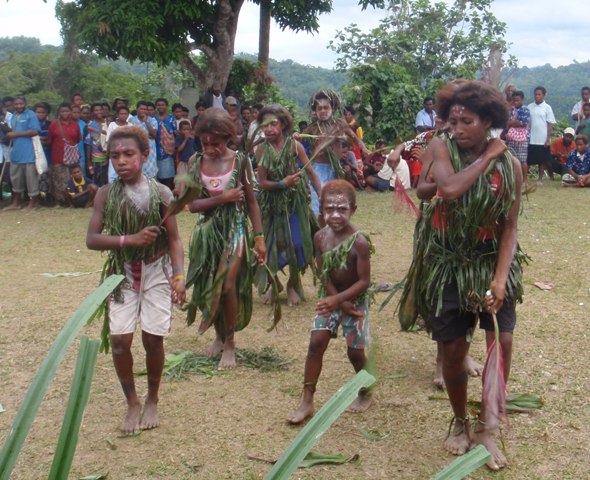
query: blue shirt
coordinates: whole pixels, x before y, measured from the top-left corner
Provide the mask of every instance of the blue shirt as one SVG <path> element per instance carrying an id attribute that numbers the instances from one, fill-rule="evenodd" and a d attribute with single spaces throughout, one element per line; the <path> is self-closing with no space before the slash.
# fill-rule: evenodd
<path id="1" fill-rule="evenodd" d="M 590 173 L 590 149 L 586 149 L 585 153 L 580 155 L 576 150 L 571 151 L 567 157 L 566 166 L 567 170 L 571 169 L 578 175 L 586 175 Z"/>
<path id="2" fill-rule="evenodd" d="M 175 117 L 171 114 L 170 114 L 162 120 L 157 116 L 153 117 L 156 119 L 158 125 L 156 139 L 157 156 L 157 160 L 159 161 L 166 158 L 170 156 L 169 154 L 165 152 L 163 147 L 160 142 L 162 125 L 170 133 L 176 136 L 177 127 L 177 123 Z"/>
<path id="3" fill-rule="evenodd" d="M 35 163 L 35 159 L 33 145 L 31 137 L 16 137 L 12 139 L 12 147 L 10 155 L 10 161 L 16 164 L 22 164 Z M 42 129 L 35 114 L 32 110 L 26 108 L 22 113 L 14 113 L 10 121 L 10 126 L 13 131 L 17 132 L 21 132 L 29 130 L 34 130 L 38 132 Z"/>

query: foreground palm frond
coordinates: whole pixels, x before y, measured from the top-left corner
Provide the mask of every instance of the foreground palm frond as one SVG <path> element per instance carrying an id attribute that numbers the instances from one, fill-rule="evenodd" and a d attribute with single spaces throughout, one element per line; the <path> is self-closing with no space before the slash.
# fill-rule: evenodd
<path id="1" fill-rule="evenodd" d="M 368 388 L 376 382 L 375 378 L 364 370 L 360 370 L 354 378 L 341 387 L 317 413 L 291 443 L 278 461 L 266 475 L 263 480 L 286 480 L 298 467 L 302 461 L 321 436 L 344 411 L 356 397 L 360 388 Z"/>
<path id="2" fill-rule="evenodd" d="M 479 445 L 470 451 L 456 459 L 444 469 L 440 472 L 433 476 L 431 480 L 458 480 L 462 479 L 486 463 L 491 459 L 491 455 L 483 445 Z"/>
<path id="3" fill-rule="evenodd" d="M 89 322 L 96 316 L 98 311 L 105 300 L 111 293 L 125 278 L 121 275 L 112 275 L 105 280 L 82 304 L 67 322 L 53 343 L 47 355 L 40 366 L 22 402 L 4 446 L 0 455 L 0 480 L 8 480 L 16 462 L 19 452 L 31 426 L 41 402 L 52 379 L 68 348 L 73 341 L 84 324 Z"/>

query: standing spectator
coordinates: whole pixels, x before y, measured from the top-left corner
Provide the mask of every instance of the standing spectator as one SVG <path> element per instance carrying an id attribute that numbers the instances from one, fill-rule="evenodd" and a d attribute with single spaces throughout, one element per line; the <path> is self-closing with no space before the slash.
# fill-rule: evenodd
<path id="1" fill-rule="evenodd" d="M 176 131 L 178 131 L 180 122 L 183 118 L 183 105 L 179 103 L 174 103 L 172 106 L 171 110 L 176 122 Z"/>
<path id="2" fill-rule="evenodd" d="M 71 98 L 71 105 L 74 106 L 81 107 L 83 103 L 83 98 L 81 94 L 79 93 L 74 93 Z"/>
<path id="3" fill-rule="evenodd" d="M 172 190 L 174 189 L 175 163 L 174 157 L 175 153 L 176 120 L 174 116 L 168 113 L 168 101 L 164 98 L 160 98 L 155 101 L 156 107 L 156 119 L 158 126 L 156 138 L 157 156 L 157 164 L 158 168 L 157 179 Z"/>
<path id="4" fill-rule="evenodd" d="M 87 166 L 87 171 L 92 177 L 96 186 L 100 187 L 108 183 L 108 157 L 106 151 L 106 141 L 107 125 L 103 115 L 104 109 L 101 103 L 96 103 L 91 106 L 92 118 L 86 130 L 85 142 L 86 146 Z"/>
<path id="5" fill-rule="evenodd" d="M 551 154 L 553 158 L 555 166 L 559 165 L 560 171 L 563 175 L 566 171 L 566 161 L 570 152 L 576 148 L 576 145 L 574 141 L 575 131 L 573 128 L 569 127 L 563 131 L 563 136 L 555 139 L 551 146 Z"/>
<path id="6" fill-rule="evenodd" d="M 189 120 L 183 119 L 180 123 L 179 130 L 176 137 L 177 165 L 177 175 L 182 176 L 187 175 L 191 166 L 194 161 L 192 158 L 194 154 L 201 150 L 201 144 L 199 139 L 195 137 L 195 132 Z M 174 192 L 179 197 L 183 194 L 185 187 L 185 183 L 177 183 Z"/>
<path id="7" fill-rule="evenodd" d="M 576 122 L 576 127 L 578 127 L 582 118 L 583 112 L 583 105 L 590 102 L 590 87 L 584 86 L 581 90 L 581 100 L 576 103 L 572 108 L 571 117 L 574 122 Z"/>
<path id="8" fill-rule="evenodd" d="M 508 130 L 506 134 L 506 143 L 514 152 L 521 164 L 523 173 L 523 181 L 526 186 L 528 178 L 528 166 L 527 162 L 528 144 L 528 131 L 530 123 L 530 112 L 528 108 L 523 105 L 524 99 L 524 92 L 515 90 L 512 94 L 511 101 L 512 106 L 511 113 L 511 118 L 508 123 Z"/>
<path id="9" fill-rule="evenodd" d="M 35 165 L 35 160 L 32 137 L 39 134 L 40 128 L 39 122 L 34 112 L 26 107 L 26 100 L 24 96 L 16 96 L 7 108 L 6 97 L 3 105 L 6 109 L 14 107 L 14 112 L 10 118 L 9 126 L 11 130 L 4 135 L 13 144 L 10 153 L 10 177 L 12 185 L 12 204 L 3 210 L 13 210 L 20 209 L 20 199 L 26 188 L 29 198 L 29 202 L 26 210 L 31 210 L 38 207 L 39 185 L 38 176 Z"/>
<path id="10" fill-rule="evenodd" d="M 516 90 L 516 86 L 513 84 L 507 84 L 504 90 L 504 95 L 506 100 L 509 105 L 511 105 L 512 98 L 513 92 L 517 91 Z"/>
<path id="11" fill-rule="evenodd" d="M 245 132 L 247 132 L 250 124 L 252 120 L 250 107 L 247 105 L 242 105 L 240 109 L 240 112 L 242 120 L 242 125 Z"/>
<path id="12" fill-rule="evenodd" d="M 86 121 L 82 119 L 82 107 L 74 103 L 71 105 L 72 115 L 72 119 L 77 122 L 80 129 L 81 141 L 76 145 L 80 153 L 80 160 L 79 162 L 83 172 L 86 171 L 86 167 L 85 146 L 83 140 L 87 125 Z M 81 95 L 80 98 L 81 101 Z"/>
<path id="13" fill-rule="evenodd" d="M 72 111 L 70 105 L 66 103 L 62 103 L 59 107 L 57 115 L 59 117 L 49 126 L 48 142 L 51 146 L 51 156 L 52 160 L 51 177 L 52 196 L 56 202 L 62 205 L 66 204 L 67 199 L 65 197 L 66 185 L 70 177 L 69 169 L 64 163 L 64 154 L 65 144 L 74 146 L 80 141 L 81 137 L 80 129 L 78 124 L 72 117 Z"/>
<path id="14" fill-rule="evenodd" d="M 547 168 L 551 180 L 553 180 L 553 169 L 551 163 L 550 146 L 550 142 L 552 131 L 552 126 L 556 121 L 551 106 L 544 101 L 546 90 L 543 86 L 537 86 L 534 91 L 535 102 L 527 105 L 531 115 L 530 122 L 530 136 L 527 157 L 527 165 L 539 165 L 539 173 L 538 180 L 542 181 L 545 168 Z"/>
<path id="15" fill-rule="evenodd" d="M 112 115 L 111 108 L 110 104 L 107 102 L 102 102 L 103 114 L 104 121 L 106 122 L 107 126 L 111 123 L 110 122 L 114 121 L 114 116 Z"/>
<path id="16" fill-rule="evenodd" d="M 51 111 L 51 107 L 45 102 L 36 103 L 33 108 L 39 122 L 41 129 L 39 133 L 40 139 L 47 162 L 48 170 L 39 176 L 39 188 L 41 200 L 47 199 L 47 194 L 51 192 L 51 179 L 50 175 L 51 161 L 51 149 L 47 142 L 48 132 L 49 126 L 51 122 L 48 117 Z"/>
<path id="17" fill-rule="evenodd" d="M 130 113 L 128 107 L 120 103 L 116 111 L 115 120 L 109 124 L 107 129 L 106 140 L 108 144 L 110 136 L 115 130 L 121 127 L 133 125 L 129 121 Z M 117 173 L 112 162 L 109 157 L 108 168 L 108 183 L 113 183 L 117 178 Z"/>
<path id="18" fill-rule="evenodd" d="M 158 126 L 155 118 L 148 116 L 148 104 L 144 101 L 139 101 L 136 105 L 136 115 L 130 118 L 129 122 L 133 125 L 138 126 L 144 130 L 148 137 L 149 141 L 149 153 L 147 158 L 143 165 L 143 173 L 147 175 L 150 178 L 156 178 L 158 170 L 157 163 L 156 140 Z"/>
<path id="19" fill-rule="evenodd" d="M 415 125 L 416 129 L 420 133 L 435 129 L 436 125 L 435 121 L 436 113 L 433 108 L 434 108 L 434 99 L 431 97 L 425 97 L 423 103 L 423 109 L 417 113 Z"/>
<path id="20" fill-rule="evenodd" d="M 195 104 L 196 114 L 191 121 L 191 126 L 194 128 L 198 119 L 198 116 L 202 114 L 205 110 L 206 109 L 205 104 L 201 101 L 199 101 Z"/>
<path id="21" fill-rule="evenodd" d="M 252 146 L 253 147 L 265 140 L 263 129 L 259 128 L 259 123 L 257 119 L 259 112 L 263 107 L 263 105 L 259 103 L 252 105 L 251 110 L 252 121 L 250 124 L 247 132 L 247 136 L 246 140 L 247 144 L 251 142 Z"/>
<path id="22" fill-rule="evenodd" d="M 214 108 L 224 108 L 225 93 L 224 95 L 220 89 L 216 87 L 212 87 L 204 96 L 200 98 L 200 102 L 204 104 L 205 109 L 213 107 Z"/>
<path id="23" fill-rule="evenodd" d="M 576 129 L 576 135 L 582 134 L 590 137 L 590 102 L 582 105 L 582 112 L 583 116 L 579 119 L 578 125 Z"/>
<path id="24" fill-rule="evenodd" d="M 237 150 L 242 144 L 244 140 L 244 128 L 241 120 L 238 102 L 236 98 L 232 96 L 228 96 L 225 100 L 225 108 L 235 125 L 236 131 L 235 137 L 237 142 L 237 144 L 230 143 L 229 145 L 233 150 Z"/>

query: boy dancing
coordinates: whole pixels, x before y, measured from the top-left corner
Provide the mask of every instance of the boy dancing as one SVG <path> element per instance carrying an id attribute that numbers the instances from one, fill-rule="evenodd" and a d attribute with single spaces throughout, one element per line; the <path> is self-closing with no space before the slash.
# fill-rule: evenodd
<path id="1" fill-rule="evenodd" d="M 299 424 L 314 413 L 313 399 L 318 379 L 321 372 L 323 356 L 331 338 L 336 336 L 340 324 L 347 342 L 347 355 L 356 372 L 364 368 L 367 360 L 365 353 L 369 335 L 368 314 L 369 298 L 367 290 L 370 284 L 370 256 L 373 250 L 370 240 L 349 221 L 356 210 L 356 197 L 354 189 L 349 183 L 343 180 L 332 180 L 323 187 L 320 200 L 321 214 L 326 226 L 315 234 L 314 239 L 317 266 L 321 281 L 320 300 L 317 305 L 305 367 L 304 378 L 303 398 L 299 408 L 287 419 L 290 424 Z M 368 390 L 360 389 L 358 396 L 348 409 L 353 412 L 362 412 L 368 409 L 373 401 Z"/>
<path id="2" fill-rule="evenodd" d="M 183 250 L 174 216 L 167 217 L 161 229 L 160 224 L 172 197 L 169 188 L 142 174 L 142 166 L 149 153 L 149 139 L 140 127 L 121 127 L 112 133 L 108 143 L 107 152 L 119 177 L 114 183 L 102 187 L 96 195 L 87 235 L 87 247 L 94 250 L 110 250 L 104 272 L 108 275 L 115 273 L 125 275 L 126 280 L 109 301 L 107 309 L 114 365 L 129 408 L 120 428 L 126 434 L 157 427 L 159 423 L 157 408 L 159 387 L 164 363 L 163 337 L 170 333 L 172 302 L 183 303 L 185 296 Z M 148 381 L 148 390 L 143 412 L 135 389 L 131 346 L 138 319 L 141 324 L 143 345 L 145 349 Z"/>

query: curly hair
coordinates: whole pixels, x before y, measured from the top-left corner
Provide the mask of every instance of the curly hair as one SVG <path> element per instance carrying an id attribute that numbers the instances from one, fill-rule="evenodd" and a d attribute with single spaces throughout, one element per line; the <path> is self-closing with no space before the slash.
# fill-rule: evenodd
<path id="1" fill-rule="evenodd" d="M 141 153 L 149 152 L 149 140 L 147 135 L 141 127 L 133 126 L 124 126 L 118 128 L 111 133 L 107 147 L 107 153 L 110 158 L 112 146 L 116 140 L 127 139 L 131 139 L 135 141 Z"/>
<path id="2" fill-rule="evenodd" d="M 270 104 L 263 107 L 259 112 L 257 119 L 259 125 L 262 125 L 263 123 L 264 116 L 269 115 L 273 115 L 281 122 L 283 126 L 282 130 L 284 135 L 288 134 L 293 130 L 294 126 L 293 118 L 289 112 L 286 108 L 279 104 Z"/>
<path id="3" fill-rule="evenodd" d="M 330 89 L 326 89 L 315 92 L 310 99 L 308 103 L 308 109 L 311 111 L 315 111 L 319 100 L 327 100 L 330 104 L 332 108 L 333 112 L 341 112 L 342 108 L 342 102 L 339 95 L 336 91 Z"/>
<path id="4" fill-rule="evenodd" d="M 509 111 L 504 97 L 498 90 L 483 82 L 479 81 L 470 81 L 460 80 L 451 82 L 438 92 L 436 103 L 437 107 L 437 113 L 446 123 L 452 106 L 459 105 L 480 116 L 481 119 L 490 121 L 493 128 L 505 128 L 509 117 Z"/>
<path id="5" fill-rule="evenodd" d="M 200 137 L 207 134 L 225 139 L 237 143 L 236 136 L 236 127 L 230 115 L 225 109 L 217 108 L 209 108 L 200 114 L 199 114 L 195 128 L 196 134 Z"/>
<path id="6" fill-rule="evenodd" d="M 336 194 L 341 194 L 345 195 L 348 199 L 351 207 L 356 207 L 356 193 L 353 186 L 349 182 L 345 180 L 340 179 L 336 179 L 328 182 L 323 186 L 320 195 L 320 206 L 322 206 L 324 202 L 327 195 Z"/>

